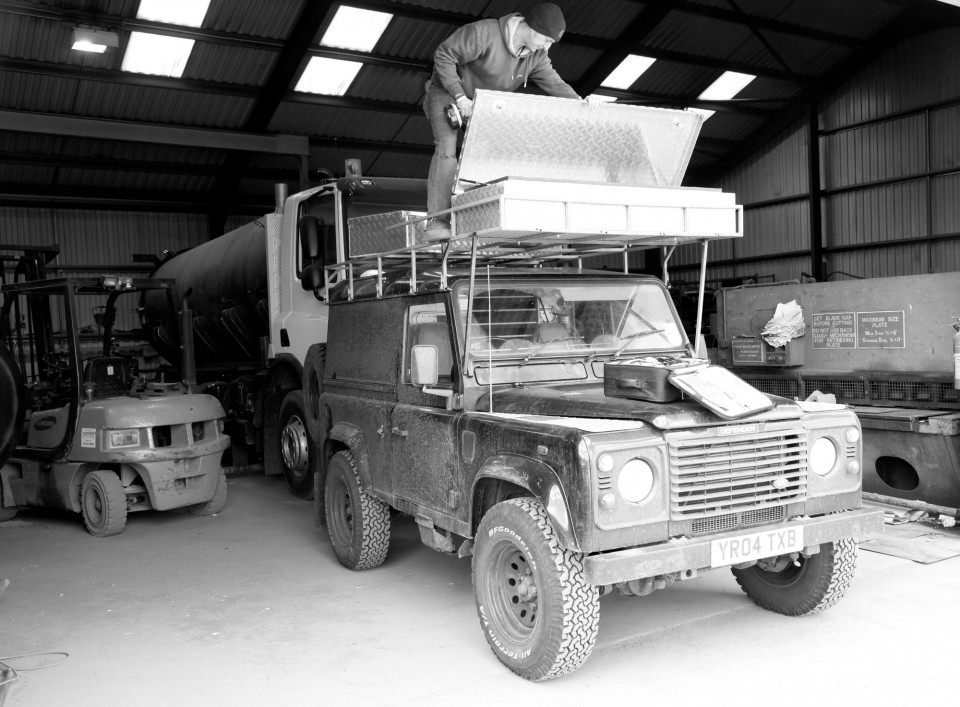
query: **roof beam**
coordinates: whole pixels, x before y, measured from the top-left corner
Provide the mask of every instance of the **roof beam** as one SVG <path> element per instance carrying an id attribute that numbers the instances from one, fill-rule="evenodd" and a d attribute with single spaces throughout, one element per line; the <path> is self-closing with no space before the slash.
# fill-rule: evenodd
<path id="1" fill-rule="evenodd" d="M 60 115 L 6 110 L 0 110 L 0 130 L 69 137 L 76 137 L 227 150 L 231 151 L 304 156 L 309 155 L 309 141 L 306 136 L 257 134 L 245 132 L 179 127 L 115 120 L 73 117 Z"/>
<path id="2" fill-rule="evenodd" d="M 64 208 L 201 213 L 209 211 L 209 202 L 205 194 L 194 192 L 169 192 L 112 190 L 107 197 L 103 189 L 48 186 L 18 186 L 0 185 L 0 204 L 11 206 L 48 206 Z M 273 209 L 273 199 L 260 196 L 244 195 L 230 206 L 231 213 L 262 214 Z"/>

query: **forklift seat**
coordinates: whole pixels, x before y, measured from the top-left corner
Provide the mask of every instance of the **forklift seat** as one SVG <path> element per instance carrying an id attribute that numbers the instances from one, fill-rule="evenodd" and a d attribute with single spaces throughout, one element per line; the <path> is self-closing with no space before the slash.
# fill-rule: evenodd
<path id="1" fill-rule="evenodd" d="M 131 375 L 131 359 L 123 357 L 99 357 L 87 361 L 84 370 L 84 383 L 93 383 L 93 399 L 99 399 L 126 396 L 135 375 Z"/>

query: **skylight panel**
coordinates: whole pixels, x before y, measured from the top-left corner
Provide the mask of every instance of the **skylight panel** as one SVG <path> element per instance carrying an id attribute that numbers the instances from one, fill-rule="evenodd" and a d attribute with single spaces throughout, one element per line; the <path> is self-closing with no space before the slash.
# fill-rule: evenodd
<path id="1" fill-rule="evenodd" d="M 172 24 L 194 27 L 200 27 L 208 10 L 210 0 L 141 0 L 137 14 L 137 18 Z"/>
<path id="2" fill-rule="evenodd" d="M 726 71 L 698 96 L 703 100 L 727 100 L 734 97 L 757 77 L 753 75 L 730 71 Z M 689 110 L 703 115 L 705 121 L 716 112 L 708 109 L 693 108 Z"/>
<path id="3" fill-rule="evenodd" d="M 638 55 L 630 54 L 620 64 L 601 84 L 601 86 L 625 90 L 628 90 L 645 71 L 654 63 L 655 59 Z"/>
<path id="4" fill-rule="evenodd" d="M 301 92 L 331 95 L 344 95 L 359 71 L 364 65 L 360 62 L 320 57 L 312 57 L 309 62 L 294 90 Z"/>
<path id="5" fill-rule="evenodd" d="M 176 77 L 182 76 L 194 44 L 194 40 L 139 32 L 131 32 L 122 64 L 121 69 L 128 72 Z"/>
<path id="6" fill-rule="evenodd" d="M 371 52 L 394 15 L 387 13 L 345 6 L 340 6 L 319 44 L 326 46 L 367 52 Z"/>
<path id="7" fill-rule="evenodd" d="M 607 103 L 616 102 L 618 97 L 600 94 L 591 94 L 591 97 L 595 97 L 602 102 Z"/>

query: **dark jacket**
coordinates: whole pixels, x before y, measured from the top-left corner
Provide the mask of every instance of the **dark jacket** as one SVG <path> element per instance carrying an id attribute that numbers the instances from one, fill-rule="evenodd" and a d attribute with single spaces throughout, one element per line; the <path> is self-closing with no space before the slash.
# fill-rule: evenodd
<path id="1" fill-rule="evenodd" d="M 552 66 L 546 50 L 540 50 L 518 58 L 509 51 L 507 40 L 507 21 L 519 15 L 515 13 L 498 19 L 487 19 L 464 25 L 438 46 L 434 56 L 433 84 L 444 89 L 454 98 L 464 95 L 473 100 L 475 89 L 514 91 L 531 80 L 549 95 L 560 97 L 579 99 L 579 95 L 563 80 Z"/>

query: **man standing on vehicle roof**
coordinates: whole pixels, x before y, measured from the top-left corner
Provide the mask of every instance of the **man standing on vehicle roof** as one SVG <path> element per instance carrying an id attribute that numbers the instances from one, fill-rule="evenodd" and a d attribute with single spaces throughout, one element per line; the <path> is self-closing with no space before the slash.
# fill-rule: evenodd
<path id="1" fill-rule="evenodd" d="M 428 177 L 428 213 L 450 209 L 457 164 L 457 130 L 448 124 L 444 111 L 445 106 L 455 102 L 465 120 L 472 114 L 474 93 L 477 88 L 513 92 L 531 80 L 549 95 L 580 100 L 580 96 L 555 71 L 548 56 L 548 48 L 562 37 L 566 26 L 562 11 L 554 3 L 541 3 L 525 14 L 514 13 L 498 19 L 484 19 L 461 27 L 437 47 L 434 57 L 434 72 L 425 87 L 424 111 L 431 125 L 435 146 Z M 428 222 L 427 231 L 431 238 L 450 237 L 449 213 Z M 587 98 L 591 106 L 598 105 L 599 99 Z"/>

